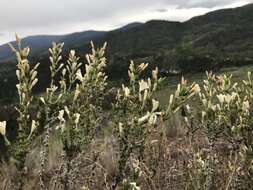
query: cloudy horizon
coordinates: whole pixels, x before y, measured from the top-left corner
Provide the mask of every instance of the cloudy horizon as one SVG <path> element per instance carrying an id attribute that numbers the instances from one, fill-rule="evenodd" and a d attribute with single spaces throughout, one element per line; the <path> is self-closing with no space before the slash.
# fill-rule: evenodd
<path id="1" fill-rule="evenodd" d="M 85 0 L 74 0 L 70 1 L 66 0 L 21 0 L 1 0 L 0 5 L 0 45 L 14 39 L 14 34 L 17 33 L 22 37 L 45 34 L 50 35 L 59 35 L 81 31 L 90 30 L 111 30 L 133 22 L 145 22 L 152 19 L 159 19 L 173 21 L 185 21 L 195 16 L 201 15 L 218 9 L 239 7 L 249 3 L 253 3 L 253 0 L 177 0 L 137 0 L 128 0 L 124 1 L 114 0 L 95 0 L 91 1 Z"/>

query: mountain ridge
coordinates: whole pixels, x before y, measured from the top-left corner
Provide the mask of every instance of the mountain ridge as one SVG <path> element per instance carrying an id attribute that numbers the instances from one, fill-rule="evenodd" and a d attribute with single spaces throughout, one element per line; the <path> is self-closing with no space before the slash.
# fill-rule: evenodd
<path id="1" fill-rule="evenodd" d="M 102 31 L 90 30 L 61 35 L 40 35 L 28 36 L 22 39 L 24 46 L 30 46 L 36 53 L 40 51 L 44 51 L 48 49 L 53 41 L 58 42 L 60 41 L 65 43 L 69 48 L 74 47 L 82 40 L 84 44 L 92 40 L 96 40 L 106 34 L 120 31 L 121 32 L 125 32 L 130 29 L 147 24 L 152 23 L 157 23 L 161 22 L 166 23 L 171 23 L 184 24 L 188 26 L 192 26 L 196 25 L 203 24 L 203 20 L 206 20 L 206 22 L 216 24 L 222 21 L 222 24 L 226 24 L 227 20 L 223 18 L 234 17 L 233 19 L 229 18 L 229 22 L 235 20 L 234 24 L 242 21 L 238 16 L 238 9 L 242 10 L 239 15 L 243 16 L 244 14 L 248 14 L 250 11 L 253 18 L 253 2 L 244 6 L 235 8 L 223 9 L 210 12 L 203 15 L 196 16 L 184 22 L 173 21 L 157 20 L 152 20 L 145 22 L 147 23 L 134 22 L 113 30 L 107 31 Z M 12 53 L 7 44 L 2 44 L 4 45 L 0 45 L 0 62 L 7 61 L 12 57 Z M 217 15 L 222 18 L 217 19 Z M 13 41 L 9 43 L 16 43 Z"/>
<path id="2" fill-rule="evenodd" d="M 101 37 L 109 31 L 107 31 L 87 30 L 87 31 L 74 32 L 72 33 L 60 35 L 49 35 L 45 34 L 28 36 L 23 38 L 22 37 L 22 42 L 23 46 L 28 46 L 32 49 L 36 51 L 31 53 L 35 54 L 39 52 L 39 51 L 43 51 L 47 50 L 51 46 L 52 42 L 64 42 L 65 46 L 72 47 L 74 47 L 77 42 L 78 44 L 81 40 L 84 43 L 90 42 L 91 40 L 100 38 Z M 8 45 L 8 43 L 10 43 L 15 46 L 15 41 L 13 41 L 0 45 L 0 62 L 7 61 L 9 61 L 13 55 L 13 54 Z M 143 24 L 144 23 L 138 22 L 133 22 L 111 31 L 126 31 L 132 28 L 137 27 Z"/>

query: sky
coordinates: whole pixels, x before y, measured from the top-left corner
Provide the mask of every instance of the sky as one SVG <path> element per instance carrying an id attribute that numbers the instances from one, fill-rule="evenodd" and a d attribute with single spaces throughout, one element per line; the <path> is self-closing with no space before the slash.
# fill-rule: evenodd
<path id="1" fill-rule="evenodd" d="M 195 16 L 204 14 L 211 11 L 224 8 L 231 8 L 246 5 L 244 4 L 253 3 L 253 0 L 0 0 L 0 44 L 13 40 L 15 32 L 22 37 L 43 34 L 53 34 L 57 35 L 93 29 L 94 30 L 111 30 L 125 25 L 132 22 L 144 22 L 153 19 L 159 19 L 173 21 L 185 21 Z"/>

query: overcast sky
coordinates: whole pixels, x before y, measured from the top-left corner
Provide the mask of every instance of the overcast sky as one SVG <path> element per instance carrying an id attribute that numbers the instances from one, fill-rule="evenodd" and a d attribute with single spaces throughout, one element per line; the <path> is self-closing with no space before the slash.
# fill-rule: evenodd
<path id="1" fill-rule="evenodd" d="M 144 22 L 151 19 L 159 19 L 175 21 L 184 21 L 194 16 L 203 14 L 217 9 L 241 6 L 248 3 L 253 3 L 253 0 L 0 0 L 0 44 L 13 40 L 14 33 L 18 33 L 22 37 L 40 34 L 63 34 L 91 29 L 98 30 L 111 30 L 129 23 L 139 21 Z"/>

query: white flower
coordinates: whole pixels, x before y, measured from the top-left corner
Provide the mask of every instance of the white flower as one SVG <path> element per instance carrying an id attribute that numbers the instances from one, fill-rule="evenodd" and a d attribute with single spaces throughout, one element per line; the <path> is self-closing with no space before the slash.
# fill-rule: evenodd
<path id="1" fill-rule="evenodd" d="M 137 185 L 135 182 L 131 182 L 130 185 L 131 185 L 133 190 L 140 190 L 142 189 L 138 186 Z"/>
<path id="2" fill-rule="evenodd" d="M 146 63 L 143 63 L 138 66 L 138 67 L 140 71 L 143 71 L 147 68 L 148 64 L 149 63 L 144 64 Z"/>
<path id="3" fill-rule="evenodd" d="M 152 99 L 152 112 L 156 111 L 158 109 L 159 105 L 159 101 L 157 101 L 154 99 Z"/>
<path id="4" fill-rule="evenodd" d="M 151 126 L 152 125 L 156 124 L 157 120 L 157 115 L 154 113 L 150 115 L 148 122 Z"/>
<path id="5" fill-rule="evenodd" d="M 190 111 L 190 107 L 188 103 L 186 106 L 187 111 L 189 112 Z"/>
<path id="6" fill-rule="evenodd" d="M 131 62 L 129 66 L 129 69 L 132 73 L 134 70 L 134 64 L 132 60 L 131 61 Z"/>
<path id="7" fill-rule="evenodd" d="M 147 98 L 148 94 L 148 91 L 146 90 L 144 91 L 143 100 L 141 101 L 145 102 Z"/>
<path id="8" fill-rule="evenodd" d="M 220 103 L 224 103 L 225 99 L 225 95 L 221 94 L 217 95 L 217 97 Z"/>
<path id="9" fill-rule="evenodd" d="M 85 67 L 86 75 L 88 72 L 89 74 L 92 69 L 92 66 L 86 64 Z"/>
<path id="10" fill-rule="evenodd" d="M 197 84 L 196 83 L 192 89 L 194 93 L 198 94 L 201 90 L 199 85 Z"/>
<path id="11" fill-rule="evenodd" d="M 123 84 L 122 87 L 122 88 L 124 92 L 124 96 L 127 97 L 129 97 L 130 93 L 130 89 L 129 88 L 124 86 Z"/>
<path id="12" fill-rule="evenodd" d="M 238 93 L 232 92 L 231 98 L 232 98 L 233 101 L 238 95 Z"/>
<path id="13" fill-rule="evenodd" d="M 63 116 L 64 116 L 64 110 L 60 110 L 59 113 L 58 117 L 57 117 L 60 121 L 61 122 L 65 122 L 65 120 Z"/>
<path id="14" fill-rule="evenodd" d="M 74 121 L 77 126 L 78 123 L 80 118 L 80 114 L 79 113 L 75 113 L 74 115 L 75 119 L 75 121 Z"/>
<path id="15" fill-rule="evenodd" d="M 208 104 L 207 99 L 203 98 L 202 101 L 202 103 L 206 108 Z"/>
<path id="16" fill-rule="evenodd" d="M 169 105 L 171 105 L 173 103 L 174 95 L 172 94 L 171 93 L 169 101 Z"/>
<path id="17" fill-rule="evenodd" d="M 130 91 L 129 88 L 125 88 L 125 97 L 128 97 L 130 95 Z"/>
<path id="18" fill-rule="evenodd" d="M 70 54 L 73 58 L 75 55 L 75 50 L 70 50 Z"/>
<path id="19" fill-rule="evenodd" d="M 248 101 L 244 101 L 242 104 L 242 109 L 244 112 L 248 112 L 250 105 L 249 106 L 249 101 L 247 100 Z"/>
<path id="20" fill-rule="evenodd" d="M 20 71 L 18 70 L 16 70 L 16 75 L 19 80 L 20 78 Z"/>
<path id="21" fill-rule="evenodd" d="M 31 132 L 32 134 L 37 127 L 37 122 L 33 120 L 32 119 Z"/>
<path id="22" fill-rule="evenodd" d="M 195 93 L 197 93 L 197 94 L 201 91 L 199 86 L 200 85 L 196 84 L 195 83 L 194 88 Z"/>
<path id="23" fill-rule="evenodd" d="M 122 134 L 123 130 L 123 123 L 120 122 L 119 125 L 119 133 Z"/>
<path id="24" fill-rule="evenodd" d="M 157 80 L 158 72 L 158 67 L 156 67 L 155 70 L 152 71 L 152 78 L 155 80 Z"/>
<path id="25" fill-rule="evenodd" d="M 22 51 L 21 49 L 21 53 L 23 57 L 27 57 L 29 55 L 30 49 L 31 48 L 28 47 L 24 48 Z"/>
<path id="26" fill-rule="evenodd" d="M 65 67 L 62 71 L 62 75 L 65 76 L 66 74 L 67 69 L 66 71 Z"/>
<path id="27" fill-rule="evenodd" d="M 0 133 L 1 135 L 5 136 L 6 132 L 6 121 L 2 121 L 1 123 L 0 121 Z"/>
<path id="28" fill-rule="evenodd" d="M 247 74 L 249 80 L 251 80 L 251 72 L 249 70 Z"/>
<path id="29" fill-rule="evenodd" d="M 21 88 L 19 84 L 17 84 L 16 87 L 18 91 L 18 94 L 21 95 Z"/>
<path id="30" fill-rule="evenodd" d="M 135 77 L 134 73 L 129 70 L 128 71 L 128 75 L 131 81 L 134 81 L 135 79 Z"/>
<path id="31" fill-rule="evenodd" d="M 83 79 L 83 76 L 80 69 L 78 69 L 78 71 L 76 73 L 76 79 L 80 81 L 84 80 Z"/>
<path id="32" fill-rule="evenodd" d="M 32 82 L 30 86 L 30 89 L 32 89 L 32 87 L 33 87 L 37 84 L 38 80 L 36 77 Z"/>
<path id="33" fill-rule="evenodd" d="M 184 117 L 184 120 L 187 125 L 189 125 L 189 121 L 187 117 Z"/>
<path id="34" fill-rule="evenodd" d="M 224 98 L 225 102 L 229 104 L 232 99 L 232 96 L 228 94 L 229 95 L 225 95 Z"/>
<path id="35" fill-rule="evenodd" d="M 177 90 L 175 92 L 175 97 L 178 97 L 181 89 L 181 85 L 179 84 L 178 83 Z"/>
<path id="36" fill-rule="evenodd" d="M 228 104 L 236 98 L 237 94 L 237 93 L 234 92 L 230 95 L 225 96 L 225 100 Z"/>
<path id="37" fill-rule="evenodd" d="M 139 92 L 141 92 L 147 89 L 149 89 L 148 83 L 143 80 L 139 81 Z"/>
<path id="38" fill-rule="evenodd" d="M 80 89 L 80 87 L 77 83 L 76 87 L 73 100 L 75 101 L 79 96 L 81 92 Z"/>
<path id="39" fill-rule="evenodd" d="M 182 86 L 186 86 L 187 84 L 187 80 L 183 79 L 185 78 L 183 76 L 181 79 L 181 84 Z"/>
<path id="40" fill-rule="evenodd" d="M 220 110 L 220 105 L 218 104 L 214 105 L 213 106 L 212 104 L 211 109 L 215 112 Z"/>
<path id="41" fill-rule="evenodd" d="M 148 113 L 144 116 L 138 119 L 138 123 L 141 124 L 146 122 L 149 118 L 151 114 L 149 113 L 151 112 L 146 112 Z"/>
<path id="42" fill-rule="evenodd" d="M 37 127 L 38 125 L 38 123 L 36 121 L 32 120 L 31 129 L 30 133 L 28 138 L 30 138 L 33 133 Z"/>
<path id="43" fill-rule="evenodd" d="M 45 101 L 46 100 L 42 97 L 40 97 L 40 101 L 44 104 L 46 104 Z"/>
<path id="44" fill-rule="evenodd" d="M 68 116 L 70 117 L 70 112 L 67 106 L 64 106 L 64 109 Z"/>
<path id="45" fill-rule="evenodd" d="M 201 120 L 203 124 L 206 114 L 206 112 L 204 111 L 202 111 L 201 115 L 202 117 Z"/>

